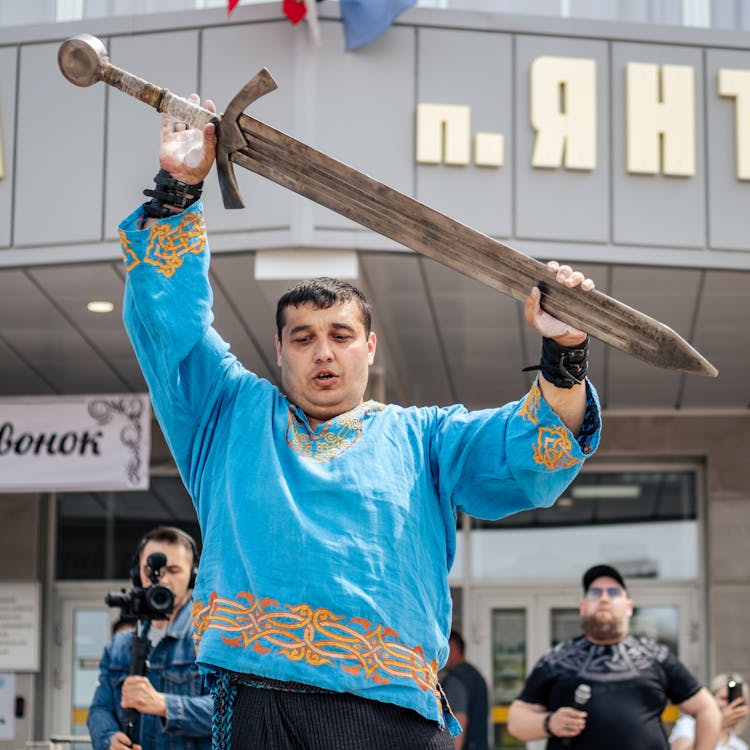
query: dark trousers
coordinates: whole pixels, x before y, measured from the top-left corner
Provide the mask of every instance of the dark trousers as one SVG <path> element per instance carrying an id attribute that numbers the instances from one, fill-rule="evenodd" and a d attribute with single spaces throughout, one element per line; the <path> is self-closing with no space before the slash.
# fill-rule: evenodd
<path id="1" fill-rule="evenodd" d="M 453 744 L 449 731 L 411 710 L 391 704 L 362 698 L 347 693 L 317 692 L 295 692 L 237 684 L 232 709 L 230 750 L 452 750 Z"/>

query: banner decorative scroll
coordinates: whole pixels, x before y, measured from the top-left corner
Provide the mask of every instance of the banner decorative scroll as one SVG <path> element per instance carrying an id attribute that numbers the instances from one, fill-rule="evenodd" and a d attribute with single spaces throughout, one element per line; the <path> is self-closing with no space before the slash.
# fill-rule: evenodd
<path id="1" fill-rule="evenodd" d="M 148 396 L 143 394 L 49 397 L 25 397 L 0 399 L 0 492 L 138 490 L 147 489 L 149 484 L 150 426 L 151 411 Z"/>

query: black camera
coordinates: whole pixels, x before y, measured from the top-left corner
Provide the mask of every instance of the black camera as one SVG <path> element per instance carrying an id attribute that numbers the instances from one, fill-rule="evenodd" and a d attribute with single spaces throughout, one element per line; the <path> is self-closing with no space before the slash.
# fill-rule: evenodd
<path id="1" fill-rule="evenodd" d="M 128 592 L 124 589 L 119 592 L 110 592 L 105 597 L 106 606 L 120 608 L 122 619 L 127 621 L 146 620 L 166 620 L 174 609 L 175 595 L 171 588 L 159 583 L 162 571 L 167 562 L 166 556 L 162 552 L 151 553 L 147 559 L 148 576 L 153 585 L 147 588 L 135 587 Z"/>
<path id="2" fill-rule="evenodd" d="M 742 682 L 733 678 L 729 678 L 727 685 L 727 702 L 730 703 L 738 698 L 743 697 L 742 686 Z"/>

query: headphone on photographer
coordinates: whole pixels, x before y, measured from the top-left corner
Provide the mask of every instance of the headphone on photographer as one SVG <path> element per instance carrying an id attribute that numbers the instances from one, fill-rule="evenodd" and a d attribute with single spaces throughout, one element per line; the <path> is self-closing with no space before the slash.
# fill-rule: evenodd
<path id="1" fill-rule="evenodd" d="M 197 546 L 193 537 L 186 532 L 176 527 L 168 526 L 159 526 L 146 533 L 139 542 L 132 560 L 130 572 L 131 583 L 137 588 L 142 587 L 141 577 L 140 560 L 142 552 L 149 541 L 156 540 L 170 544 L 183 542 L 188 545 L 192 553 L 192 564 L 190 577 L 187 589 L 194 589 L 198 570 L 199 556 Z"/>

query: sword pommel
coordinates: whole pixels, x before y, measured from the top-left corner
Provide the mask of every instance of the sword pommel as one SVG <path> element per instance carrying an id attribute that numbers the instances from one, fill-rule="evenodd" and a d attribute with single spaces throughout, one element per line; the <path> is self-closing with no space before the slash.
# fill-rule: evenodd
<path id="1" fill-rule="evenodd" d="M 58 52 L 58 64 L 61 71 L 68 81 L 78 86 L 87 87 L 97 83 L 101 78 L 102 65 L 109 62 L 108 53 L 103 43 L 98 38 L 88 34 L 82 34 L 71 37 L 62 43 Z"/>
<path id="2" fill-rule="evenodd" d="M 243 204 L 231 162 L 234 153 L 248 144 L 237 123 L 244 109 L 257 98 L 276 88 L 276 84 L 268 71 L 264 68 L 236 94 L 220 121 L 214 113 L 184 98 L 177 96 L 165 88 L 157 86 L 110 63 L 107 49 L 101 40 L 89 34 L 80 34 L 63 41 L 58 52 L 58 65 L 66 79 L 77 86 L 87 87 L 101 81 L 134 97 L 159 111 L 169 113 L 174 119 L 201 130 L 208 122 L 218 122 L 217 171 L 224 204 L 226 208 L 242 208 Z"/>

